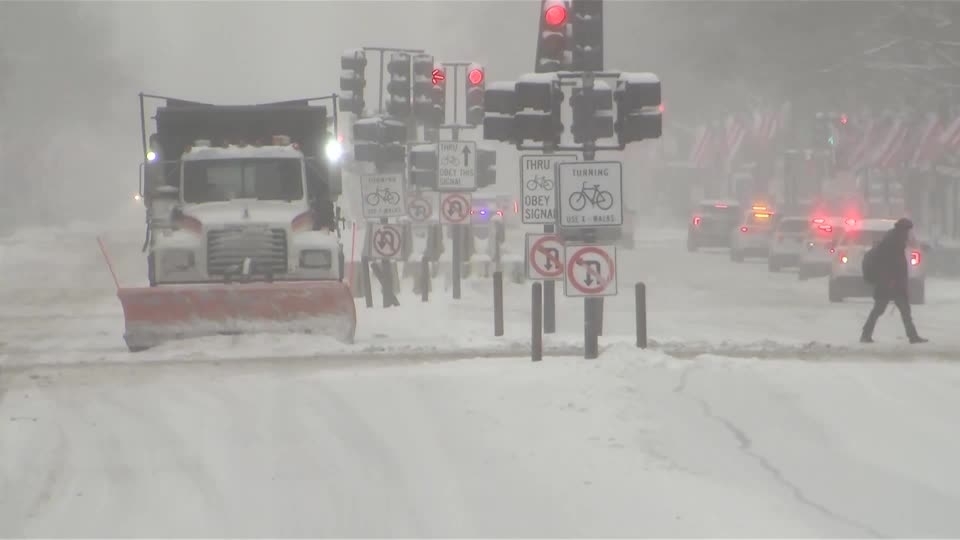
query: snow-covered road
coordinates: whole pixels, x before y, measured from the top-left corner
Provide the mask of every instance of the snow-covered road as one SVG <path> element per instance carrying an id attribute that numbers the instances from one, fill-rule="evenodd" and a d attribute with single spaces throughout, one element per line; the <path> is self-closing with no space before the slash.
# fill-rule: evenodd
<path id="1" fill-rule="evenodd" d="M 326 368 L 308 361 L 46 368 L 5 377 L 0 448 L 0 536 L 531 536 L 954 536 L 960 533 L 960 472 L 955 464 L 960 446 L 955 430 L 960 374 L 950 365 L 900 364 L 874 365 L 869 372 L 856 364 L 726 361 L 701 363 L 634 354 L 620 346 L 596 362 L 552 358 L 539 365 L 519 360 L 469 360 L 433 364 Z"/>
<path id="2" fill-rule="evenodd" d="M 930 280 L 927 305 L 916 307 L 917 322 L 931 344 L 907 346 L 895 315 L 882 318 L 873 347 L 854 344 L 867 303 L 828 304 L 824 281 L 798 282 L 794 273 L 768 274 L 765 264 L 731 264 L 723 253 L 687 254 L 678 231 L 641 234 L 637 250 L 620 252 L 620 297 L 607 299 L 602 356 L 595 362 L 572 357 L 582 338 L 582 303 L 558 297 L 558 333 L 547 340 L 554 354 L 537 365 L 522 358 L 529 334 L 528 286 L 507 285 L 507 336 L 493 338 L 488 282 L 467 281 L 463 299 L 455 305 L 441 289 L 427 305 L 407 295 L 398 309 L 360 308 L 357 344 L 346 346 L 304 336 L 241 336 L 192 340 L 131 356 L 122 346 L 122 315 L 94 241 L 103 225 L 62 231 L 27 231 L 0 241 L 0 516 L 0 537 L 5 536 L 842 536 L 960 536 L 960 438 L 955 429 L 960 402 L 960 361 L 960 338 L 953 329 L 960 285 Z M 139 280 L 143 274 L 139 230 L 111 227 L 106 236 L 123 280 Z M 639 279 L 648 283 L 651 350 L 634 349 L 631 284 Z"/>

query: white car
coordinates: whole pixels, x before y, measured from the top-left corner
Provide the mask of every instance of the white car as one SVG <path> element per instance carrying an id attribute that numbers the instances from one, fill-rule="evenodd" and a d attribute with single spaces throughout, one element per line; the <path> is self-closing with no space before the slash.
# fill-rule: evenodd
<path id="1" fill-rule="evenodd" d="M 835 247 L 847 226 L 855 225 L 856 220 L 850 218 L 846 219 L 839 217 L 818 217 L 811 220 L 811 226 L 806 238 L 798 269 L 798 279 L 803 280 L 828 276 L 834 259 Z"/>
<path id="2" fill-rule="evenodd" d="M 741 262 L 747 257 L 765 257 L 769 254 L 770 243 L 775 225 L 775 214 L 764 206 L 755 206 L 745 214 L 739 225 L 735 227 L 731 234 L 730 247 L 730 260 L 736 262 Z"/>
<path id="3" fill-rule="evenodd" d="M 873 287 L 865 282 L 862 275 L 862 263 L 864 254 L 882 239 L 894 227 L 895 219 L 867 219 L 846 228 L 834 247 L 835 251 L 828 284 L 828 297 L 831 302 L 840 302 L 849 297 L 873 297 Z M 908 261 L 908 291 L 910 304 L 923 304 L 925 300 L 925 264 L 924 249 L 912 238 L 904 255 Z"/>
<path id="4" fill-rule="evenodd" d="M 776 272 L 785 267 L 799 267 L 801 256 L 805 250 L 805 243 L 811 222 L 808 217 L 784 217 L 778 221 L 770 242 L 768 260 L 768 268 L 770 272 Z"/>

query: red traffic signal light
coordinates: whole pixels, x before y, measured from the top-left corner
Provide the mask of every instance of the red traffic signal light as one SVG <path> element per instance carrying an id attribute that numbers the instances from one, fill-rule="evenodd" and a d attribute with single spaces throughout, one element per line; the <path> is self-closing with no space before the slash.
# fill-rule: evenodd
<path id="1" fill-rule="evenodd" d="M 564 24 L 567 18 L 567 10 L 565 6 L 558 4 L 554 4 L 547 8 L 544 13 L 544 19 L 547 25 L 551 27 L 558 27 Z"/>
<path id="2" fill-rule="evenodd" d="M 471 84 L 476 86 L 481 84 L 484 80 L 484 73 L 482 69 L 474 68 L 469 71 L 468 75 L 468 79 Z"/>

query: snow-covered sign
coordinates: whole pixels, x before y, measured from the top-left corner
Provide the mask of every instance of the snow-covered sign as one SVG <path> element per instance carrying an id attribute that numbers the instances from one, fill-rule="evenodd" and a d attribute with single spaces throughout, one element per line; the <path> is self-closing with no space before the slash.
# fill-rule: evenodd
<path id="1" fill-rule="evenodd" d="M 439 223 L 440 195 L 438 192 L 425 191 L 416 191 L 408 194 L 407 199 L 407 209 L 408 215 L 414 224 Z"/>
<path id="2" fill-rule="evenodd" d="M 563 277 L 565 265 L 563 260 L 564 252 L 563 242 L 557 234 L 527 233 L 525 240 L 526 247 L 527 277 L 532 280 L 557 280 Z"/>
<path id="3" fill-rule="evenodd" d="M 569 297 L 604 296 L 614 296 L 618 294 L 616 270 L 616 246 L 582 245 L 580 246 L 568 246 L 565 251 L 566 258 L 565 283 L 565 295 Z"/>
<path id="4" fill-rule="evenodd" d="M 437 184 L 438 190 L 455 191 L 471 191 L 476 189 L 476 178 L 477 174 L 476 159 L 477 155 L 476 142 L 472 141 L 440 141 L 438 145 L 438 180 Z"/>
<path id="5" fill-rule="evenodd" d="M 560 226 L 566 228 L 586 228 L 612 226 L 623 226 L 622 164 L 618 162 L 566 162 L 557 164 L 557 174 L 559 182 L 559 210 Z"/>
<path id="6" fill-rule="evenodd" d="M 363 218 L 372 219 L 398 217 L 406 215 L 406 207 L 403 188 L 403 178 L 401 174 L 378 174 L 361 176 L 361 189 Z"/>
<path id="7" fill-rule="evenodd" d="M 568 155 L 522 155 L 520 160 L 521 202 L 521 215 L 523 224 L 553 224 L 557 223 L 556 176 L 556 164 L 563 162 L 577 162 L 578 156 L 574 154 Z"/>

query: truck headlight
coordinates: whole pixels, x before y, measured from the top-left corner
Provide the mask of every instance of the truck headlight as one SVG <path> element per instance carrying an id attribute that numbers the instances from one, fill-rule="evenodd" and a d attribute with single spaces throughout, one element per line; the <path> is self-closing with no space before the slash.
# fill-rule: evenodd
<path id="1" fill-rule="evenodd" d="M 166 272 L 183 271 L 194 267 L 195 263 L 195 257 L 193 252 L 188 250 L 166 250 L 161 253 L 161 261 L 162 269 Z"/>
<path id="2" fill-rule="evenodd" d="M 332 252 L 328 250 L 306 250 L 301 252 L 300 259 L 300 266 L 305 268 L 322 269 L 327 269 L 331 268 L 333 259 Z"/>

